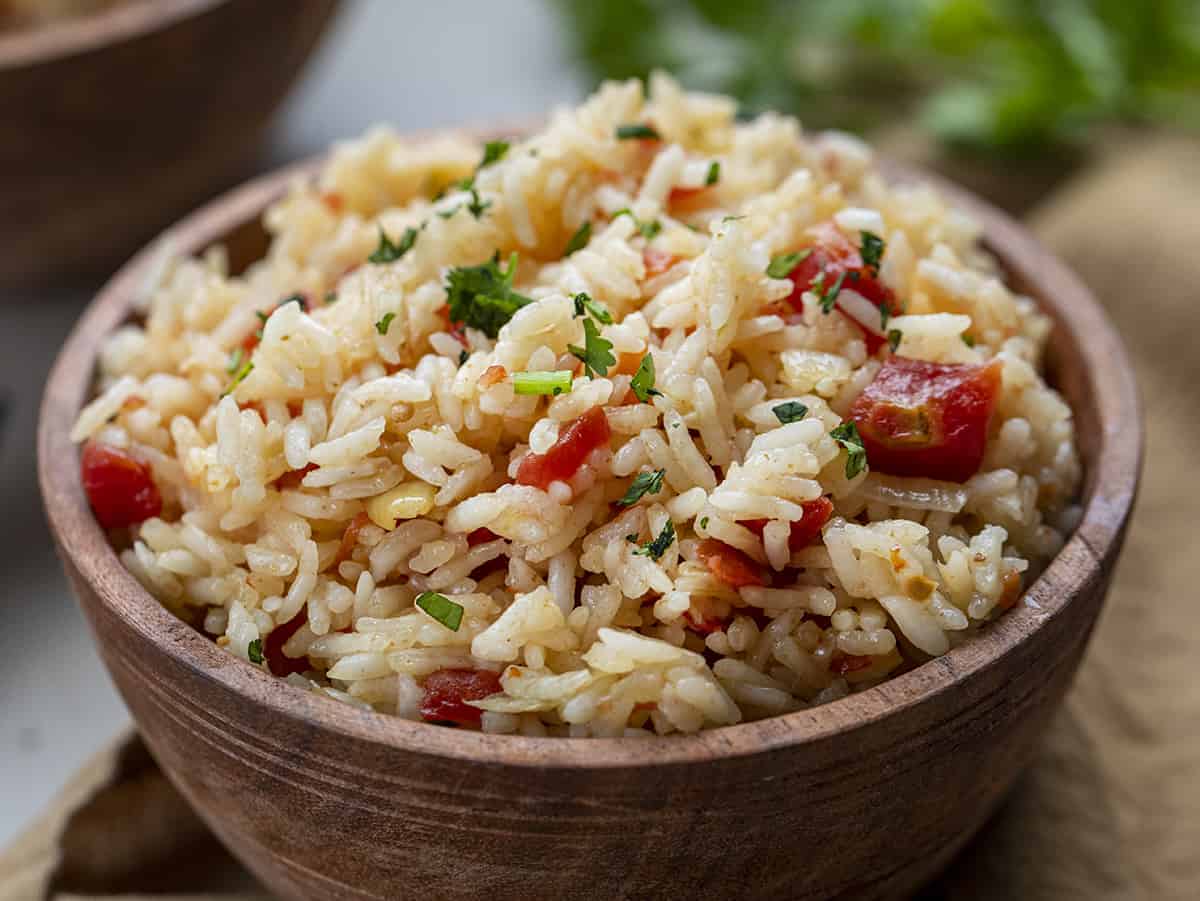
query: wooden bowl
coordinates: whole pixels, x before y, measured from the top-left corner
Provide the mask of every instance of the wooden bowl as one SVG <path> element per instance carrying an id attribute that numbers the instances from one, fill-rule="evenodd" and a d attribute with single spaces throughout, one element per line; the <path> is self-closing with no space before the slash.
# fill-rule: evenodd
<path id="1" fill-rule="evenodd" d="M 1010 218 L 949 188 L 984 223 L 987 242 L 1019 289 L 1037 298 L 1057 322 L 1049 355 L 1050 372 L 1076 411 L 1078 437 L 1086 468 L 1085 513 L 1078 529 L 1019 605 L 952 652 L 869 690 L 814 709 L 683 737 L 660 739 L 539 739 L 458 731 L 364 711 L 298 690 L 231 656 L 162 608 L 121 565 L 87 506 L 68 432 L 90 390 L 94 359 L 103 338 L 126 318 L 154 249 L 143 251 L 110 282 L 73 330 L 48 381 L 39 424 L 39 476 L 51 527 L 103 657 L 156 759 L 220 838 L 267 886 L 283 897 L 332 899 L 393 897 L 476 898 L 878 898 L 903 896 L 938 871 L 986 819 L 1034 753 L 1036 741 L 1071 681 L 1108 586 L 1138 482 L 1142 435 L 1135 384 L 1122 344 L 1086 288 Z M 189 217 L 166 234 L 184 252 L 228 240 L 240 265 L 260 254 L 266 242 L 256 219 L 292 176 L 316 169 L 309 163 L 252 182 Z"/>
<path id="2" fill-rule="evenodd" d="M 258 0 L 136 0 L 96 14 L 41 27 L 0 32 L 0 121 L 5 125 L 0 147 L 0 285 L 25 287 L 107 273 L 170 221 L 246 175 L 268 123 L 337 6 L 339 0 L 291 0 L 284 9 Z"/>

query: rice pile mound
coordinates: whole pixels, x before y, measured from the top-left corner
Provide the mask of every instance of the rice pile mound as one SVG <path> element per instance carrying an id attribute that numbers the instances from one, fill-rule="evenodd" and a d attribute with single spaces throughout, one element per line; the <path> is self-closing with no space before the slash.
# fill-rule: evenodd
<path id="1" fill-rule="evenodd" d="M 691 732 L 827 703 L 948 651 L 1013 603 L 1079 517 L 1073 502 L 1080 474 L 1070 409 L 1038 372 L 1049 320 L 1004 285 L 972 222 L 926 186 L 888 186 L 862 142 L 841 134 L 804 135 L 795 119 L 769 114 L 738 124 L 731 99 L 687 93 L 661 74 L 648 82 L 608 83 L 579 108 L 555 112 L 544 131 L 510 145 L 447 137 L 413 145 L 383 129 L 336 148 L 316 183 L 298 183 L 265 214 L 271 250 L 244 274 L 231 277 L 219 247 L 197 260 L 165 257 L 145 295 L 142 318 L 111 335 L 101 356 L 98 396 L 80 415 L 73 437 L 87 448 L 101 447 L 145 465 L 160 499 L 151 516 L 111 532 L 124 564 L 163 604 L 235 655 L 312 691 L 402 717 L 524 735 L 611 736 Z M 888 400 L 887 368 L 918 393 L 940 372 L 960 394 L 906 406 Z M 861 427 L 877 412 L 894 445 L 877 452 Z"/>

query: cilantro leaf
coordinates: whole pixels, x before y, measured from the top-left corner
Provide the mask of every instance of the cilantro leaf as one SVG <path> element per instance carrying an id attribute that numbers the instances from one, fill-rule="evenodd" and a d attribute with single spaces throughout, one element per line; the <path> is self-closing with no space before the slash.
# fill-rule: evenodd
<path id="1" fill-rule="evenodd" d="M 824 273 L 822 272 L 818 278 L 813 280 L 811 288 L 818 293 L 819 304 L 824 315 L 829 314 L 835 307 L 838 295 L 848 274 L 844 269 L 838 276 L 835 282 L 828 290 L 824 290 Z M 822 290 L 817 291 L 818 287 Z"/>
<path id="2" fill-rule="evenodd" d="M 661 491 L 666 470 L 661 469 L 651 472 L 642 472 L 637 475 L 624 495 L 617 503 L 621 506 L 631 506 L 647 494 L 656 494 Z"/>
<path id="3" fill-rule="evenodd" d="M 651 541 L 639 547 L 632 552 L 636 555 L 647 556 L 654 560 L 659 560 L 675 540 L 676 535 L 673 522 L 668 520 L 659 535 Z"/>
<path id="4" fill-rule="evenodd" d="M 380 335 L 387 335 L 391 322 L 395 319 L 396 315 L 394 312 L 387 312 L 380 320 L 375 323 L 375 328 Z"/>
<path id="5" fill-rule="evenodd" d="M 772 278 L 782 279 L 788 277 L 800 263 L 804 261 L 812 252 L 812 247 L 797 252 L 778 255 L 772 258 L 766 270 L 766 274 Z"/>
<path id="6" fill-rule="evenodd" d="M 470 355 L 466 349 L 460 351 L 458 359 L 458 365 L 461 366 L 469 359 Z"/>
<path id="7" fill-rule="evenodd" d="M 855 423 L 850 420 L 846 420 L 830 432 L 830 436 L 847 451 L 847 460 L 845 468 L 846 479 L 852 479 L 866 469 L 868 464 L 865 448 Z"/>
<path id="8" fill-rule="evenodd" d="M 880 236 L 868 231 L 860 232 L 862 242 L 861 247 L 861 258 L 865 267 L 874 275 L 878 275 L 881 260 L 885 250 L 885 242 Z"/>
<path id="9" fill-rule="evenodd" d="M 499 140 L 485 142 L 483 157 L 477 168 L 482 169 L 494 163 L 501 161 L 507 154 L 511 146 L 509 141 Z"/>
<path id="10" fill-rule="evenodd" d="M 569 256 L 586 246 L 590 239 L 593 224 L 589 221 L 585 221 L 576 231 L 569 240 L 564 251 L 564 257 Z"/>
<path id="11" fill-rule="evenodd" d="M 486 210 L 492 206 L 492 201 L 482 201 L 475 187 L 472 186 L 469 190 L 471 198 L 467 205 L 469 212 L 478 220 Z"/>
<path id="12" fill-rule="evenodd" d="M 900 345 L 902 338 L 902 332 L 898 329 L 890 329 L 887 333 L 887 340 L 891 351 L 895 353 Z"/>
<path id="13" fill-rule="evenodd" d="M 652 220 L 648 222 L 641 222 L 630 208 L 624 208 L 614 213 L 611 218 L 614 220 L 622 215 L 628 215 L 634 221 L 636 229 L 642 236 L 648 240 L 652 239 L 660 233 L 662 229 L 661 223 L 657 220 Z"/>
<path id="14" fill-rule="evenodd" d="M 368 256 L 368 261 L 374 264 L 383 264 L 393 262 L 402 258 L 415 244 L 418 234 L 418 229 L 411 227 L 406 228 L 398 243 L 393 243 L 381 225 L 379 231 L 379 244 L 375 251 Z"/>
<path id="15" fill-rule="evenodd" d="M 808 411 L 807 406 L 802 403 L 795 401 L 788 401 L 772 407 L 772 411 L 781 424 L 787 424 L 798 421 L 804 418 Z"/>
<path id="16" fill-rule="evenodd" d="M 415 600 L 415 605 L 441 624 L 452 631 L 457 632 L 463 619 L 464 607 L 441 594 L 431 591 L 421 592 Z"/>
<path id="17" fill-rule="evenodd" d="M 515 251 L 510 257 L 507 271 L 500 267 L 498 252 L 491 260 L 476 266 L 451 268 L 447 274 L 446 282 L 450 319 L 482 331 L 489 337 L 495 339 L 501 327 L 509 321 L 518 309 L 532 302 L 530 298 L 513 291 L 511 285 L 516 272 L 518 258 Z"/>
<path id="18" fill-rule="evenodd" d="M 719 181 L 721 168 L 719 161 L 714 160 L 710 164 L 706 175 L 705 186 L 713 186 Z"/>
<path id="19" fill-rule="evenodd" d="M 254 363 L 250 360 L 246 360 L 241 366 L 233 375 L 231 382 L 221 394 L 222 398 L 232 393 L 235 389 L 254 369 Z"/>
<path id="20" fill-rule="evenodd" d="M 880 314 L 880 328 L 886 331 L 888 322 L 892 315 L 891 310 L 886 301 L 880 303 L 878 307 Z"/>
<path id="21" fill-rule="evenodd" d="M 250 641 L 247 647 L 247 655 L 250 662 L 254 664 L 260 664 L 264 661 L 263 648 L 263 641 L 260 637 Z"/>
<path id="22" fill-rule="evenodd" d="M 970 348 L 974 348 L 976 343 L 975 338 L 969 334 L 963 333 L 961 336 L 963 343 Z"/>
<path id="23" fill-rule="evenodd" d="M 604 377 L 611 366 L 615 365 L 616 359 L 611 352 L 613 346 L 612 342 L 602 337 L 596 324 L 590 317 L 583 320 L 585 336 L 585 344 L 583 348 L 573 345 L 568 345 L 568 351 L 583 362 L 587 373 L 597 377 Z"/>
<path id="24" fill-rule="evenodd" d="M 615 131 L 615 135 L 618 140 L 640 139 L 657 140 L 661 140 L 661 136 L 652 126 L 642 123 L 631 123 L 618 125 Z"/>
<path id="25" fill-rule="evenodd" d="M 574 308 L 574 317 L 579 317 L 585 315 L 585 311 L 602 324 L 608 325 L 613 323 L 613 318 L 604 306 L 595 301 L 586 292 L 580 292 L 573 297 Z"/>
<path id="26" fill-rule="evenodd" d="M 656 376 L 654 360 L 650 353 L 646 353 L 643 357 L 635 374 L 631 381 L 630 386 L 640 402 L 647 403 L 652 396 L 662 396 L 662 392 L 654 388 Z"/>
<path id="27" fill-rule="evenodd" d="M 324 296 L 324 303 L 326 306 L 334 304 L 338 299 L 338 292 L 330 290 Z"/>

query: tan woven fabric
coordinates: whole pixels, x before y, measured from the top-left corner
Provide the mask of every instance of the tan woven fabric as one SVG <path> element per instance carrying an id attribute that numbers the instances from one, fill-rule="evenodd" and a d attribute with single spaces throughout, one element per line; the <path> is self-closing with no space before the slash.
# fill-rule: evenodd
<path id="1" fill-rule="evenodd" d="M 1092 285 L 1121 329 L 1137 364 L 1146 408 L 1148 452 L 1142 495 L 1112 596 L 1075 686 L 1047 736 L 1039 756 L 1004 808 L 923 898 L 930 901 L 1200 899 L 1200 684 L 1191 675 L 1200 656 L 1200 545 L 1193 530 L 1200 515 L 1200 264 L 1200 147 L 1184 139 L 1155 138 L 1104 157 L 1035 207 L 1029 218 L 1035 230 Z M 267 897 L 216 843 L 158 771 L 136 738 L 129 737 L 96 757 L 20 840 L 0 856 L 0 901 L 35 899 L 250 899 Z"/>

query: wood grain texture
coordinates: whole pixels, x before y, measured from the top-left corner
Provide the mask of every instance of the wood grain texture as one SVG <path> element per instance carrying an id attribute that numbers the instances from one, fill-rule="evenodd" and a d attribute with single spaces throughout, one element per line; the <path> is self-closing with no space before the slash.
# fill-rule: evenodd
<path id="1" fill-rule="evenodd" d="M 142 252 L 101 293 L 68 339 L 46 388 L 39 432 L 39 475 L 52 530 L 105 660 L 156 759 L 222 840 L 274 891 L 287 898 L 749 898 L 901 898 L 934 874 L 984 821 L 1032 755 L 1038 735 L 1068 687 L 1102 603 L 1121 544 L 1140 471 L 1141 425 L 1135 385 L 1121 342 L 1084 286 L 1012 220 L 943 184 L 984 223 L 987 243 L 1009 272 L 1012 285 L 1038 299 L 1055 320 L 1050 372 L 1076 411 L 1079 443 L 1087 469 L 1082 525 L 1016 608 L 951 653 L 869 690 L 818 708 L 681 738 L 570 740 L 475 734 L 374 714 L 299 691 L 236 659 L 170 615 L 123 569 L 91 515 L 78 478 L 78 454 L 66 435 L 89 390 L 94 361 L 103 336 L 124 320 L 155 247 Z M 245 263 L 264 246 L 255 218 L 295 174 L 314 172 L 315 160 L 248 184 L 185 220 L 164 237 L 187 252 L 231 235 L 235 259 Z"/>
<path id="2" fill-rule="evenodd" d="M 5 126 L 0 147 L 0 286 L 36 286 L 107 273 L 170 221 L 247 174 L 268 122 L 338 5 L 338 0 L 293 0 L 285 5 L 248 0 L 138 0 L 89 17 L 0 35 L 0 120 Z"/>

